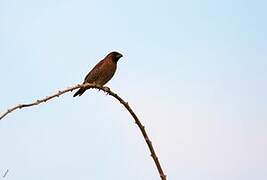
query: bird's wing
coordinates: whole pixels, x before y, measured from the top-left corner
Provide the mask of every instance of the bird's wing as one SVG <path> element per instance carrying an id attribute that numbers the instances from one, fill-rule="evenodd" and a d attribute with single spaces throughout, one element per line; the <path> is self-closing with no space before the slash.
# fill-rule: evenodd
<path id="1" fill-rule="evenodd" d="M 95 66 L 86 76 L 84 80 L 84 83 L 92 83 L 99 77 L 101 73 L 101 69 L 102 69 L 101 67 L 104 63 L 104 59 L 102 60 L 97 64 Z"/>

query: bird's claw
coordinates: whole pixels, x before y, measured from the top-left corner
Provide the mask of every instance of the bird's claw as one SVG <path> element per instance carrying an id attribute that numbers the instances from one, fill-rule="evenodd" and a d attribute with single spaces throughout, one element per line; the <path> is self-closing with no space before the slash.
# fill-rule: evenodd
<path id="1" fill-rule="evenodd" d="M 106 92 L 110 91 L 110 88 L 108 87 L 103 87 L 104 91 Z"/>

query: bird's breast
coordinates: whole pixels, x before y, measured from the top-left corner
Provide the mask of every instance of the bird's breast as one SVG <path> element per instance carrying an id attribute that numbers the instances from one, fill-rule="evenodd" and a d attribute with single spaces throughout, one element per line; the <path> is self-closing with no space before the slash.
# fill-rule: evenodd
<path id="1" fill-rule="evenodd" d="M 115 73 L 117 67 L 116 63 L 108 61 L 104 63 L 101 68 L 101 72 L 98 78 L 96 83 L 102 85 L 106 84 L 113 76 Z"/>

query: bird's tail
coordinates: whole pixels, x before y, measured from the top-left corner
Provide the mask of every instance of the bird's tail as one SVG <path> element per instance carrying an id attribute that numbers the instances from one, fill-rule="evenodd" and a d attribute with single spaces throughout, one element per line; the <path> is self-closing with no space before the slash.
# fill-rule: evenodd
<path id="1" fill-rule="evenodd" d="M 75 97 L 78 95 L 80 96 L 87 90 L 85 88 L 81 88 L 72 96 Z"/>

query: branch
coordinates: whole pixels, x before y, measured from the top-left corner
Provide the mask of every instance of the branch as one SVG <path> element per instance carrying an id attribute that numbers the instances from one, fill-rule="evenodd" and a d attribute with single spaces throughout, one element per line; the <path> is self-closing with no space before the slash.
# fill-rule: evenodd
<path id="1" fill-rule="evenodd" d="M 91 88 L 98 88 L 96 87 L 100 88 L 101 87 L 91 84 L 79 84 L 73 87 L 69 87 L 62 91 L 58 91 L 57 93 L 53 94 L 50 96 L 48 96 L 42 99 L 39 99 L 34 102 L 26 104 L 19 104 L 9 109 L 0 116 L 0 120 L 2 120 L 5 116 L 14 111 L 18 109 L 23 109 L 21 108 L 29 107 L 41 104 L 41 103 L 45 103 L 47 101 L 52 99 L 56 97 L 58 97 L 63 94 L 74 90 L 82 87 Z"/>
<path id="2" fill-rule="evenodd" d="M 82 87 L 87 89 L 94 88 L 101 90 L 106 93 L 110 95 L 119 101 L 128 111 L 134 119 L 142 134 L 150 151 L 152 157 L 156 166 L 161 179 L 166 180 L 166 176 L 163 171 L 158 158 L 152 145 L 152 143 L 147 134 L 144 127 L 134 112 L 129 105 L 128 102 L 126 102 L 117 94 L 112 91 L 107 87 L 99 86 L 100 85 L 85 83 L 87 84 L 77 84 L 76 86 L 70 87 L 67 88 L 52 95 L 46 97 L 42 99 L 37 100 L 34 102 L 26 104 L 19 104 L 9 109 L 0 116 L 0 120 L 2 120 L 5 116 L 14 111 L 18 109 L 20 109 L 28 107 L 35 106 L 50 100 L 56 97 L 58 97 L 66 93 Z"/>

